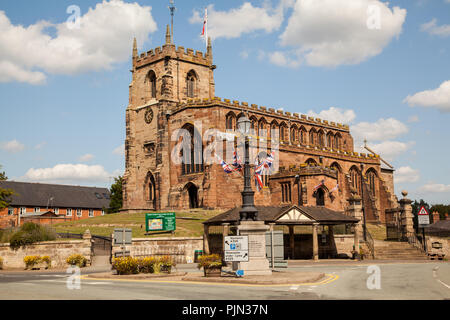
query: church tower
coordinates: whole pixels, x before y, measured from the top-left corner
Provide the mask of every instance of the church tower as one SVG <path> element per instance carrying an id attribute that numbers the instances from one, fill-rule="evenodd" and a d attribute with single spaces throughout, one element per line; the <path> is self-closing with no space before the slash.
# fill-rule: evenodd
<path id="1" fill-rule="evenodd" d="M 123 191 L 124 200 L 123 209 L 127 211 L 136 211 L 165 208 L 169 201 L 159 196 L 163 191 L 168 193 L 170 188 L 169 169 L 170 152 L 169 147 L 169 116 L 180 104 L 195 100 L 211 99 L 215 96 L 214 69 L 211 42 L 209 38 L 206 54 L 179 46 L 175 48 L 169 26 L 167 26 L 164 46 L 139 54 L 135 38 L 133 42 L 132 59 L 132 79 L 129 89 L 129 103 L 126 113 L 125 169 Z"/>

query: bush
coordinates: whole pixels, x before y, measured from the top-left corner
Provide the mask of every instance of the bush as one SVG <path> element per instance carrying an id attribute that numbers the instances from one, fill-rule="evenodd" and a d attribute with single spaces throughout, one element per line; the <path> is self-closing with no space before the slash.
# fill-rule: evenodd
<path id="1" fill-rule="evenodd" d="M 26 222 L 18 231 L 13 234 L 10 240 L 10 247 L 14 250 L 30 245 L 37 242 L 55 240 L 56 238 L 54 231 L 44 226 L 30 222 Z"/>
<path id="2" fill-rule="evenodd" d="M 46 263 L 47 267 L 45 268 L 49 268 L 51 265 L 51 258 L 48 256 L 42 256 L 44 257 L 36 256 L 26 256 L 24 259 L 24 261 L 26 269 L 31 268 L 31 269 L 36 265 L 42 263 Z"/>
<path id="3" fill-rule="evenodd" d="M 216 254 L 212 254 L 208 255 L 203 255 L 198 257 L 198 266 L 197 264 L 198 269 L 205 268 L 215 268 L 222 267 L 222 260 L 220 255 Z"/>
<path id="4" fill-rule="evenodd" d="M 139 272 L 142 273 L 155 273 L 155 266 L 158 262 L 158 259 L 154 257 L 147 257 L 139 259 Z"/>
<path id="5" fill-rule="evenodd" d="M 161 271 L 165 271 L 169 273 L 171 273 L 171 271 L 172 267 L 176 265 L 172 258 L 169 256 L 162 256 L 159 260 L 161 267 Z"/>
<path id="6" fill-rule="evenodd" d="M 87 259 L 83 256 L 79 254 L 71 254 L 66 260 L 67 264 L 72 265 L 72 266 L 75 265 L 81 268 L 85 267 L 87 263 Z"/>
<path id="7" fill-rule="evenodd" d="M 118 271 L 116 272 L 120 275 L 132 274 L 136 274 L 139 273 L 139 260 L 135 258 L 131 257 L 118 257 L 120 258 L 115 258 L 113 259 L 112 268 Z"/>

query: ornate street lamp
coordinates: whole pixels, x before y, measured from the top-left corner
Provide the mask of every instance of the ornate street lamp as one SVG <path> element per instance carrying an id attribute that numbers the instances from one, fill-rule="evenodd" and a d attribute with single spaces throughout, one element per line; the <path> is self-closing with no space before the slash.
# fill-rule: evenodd
<path id="1" fill-rule="evenodd" d="M 250 131 L 251 122 L 245 115 L 239 118 L 237 123 L 237 127 L 240 133 L 245 136 L 244 153 L 245 154 L 244 161 L 244 188 L 242 192 L 242 208 L 240 212 L 240 221 L 247 220 L 258 220 L 258 212 L 254 204 L 254 192 L 251 187 L 250 165 L 249 160 L 249 140 L 248 135 Z"/>

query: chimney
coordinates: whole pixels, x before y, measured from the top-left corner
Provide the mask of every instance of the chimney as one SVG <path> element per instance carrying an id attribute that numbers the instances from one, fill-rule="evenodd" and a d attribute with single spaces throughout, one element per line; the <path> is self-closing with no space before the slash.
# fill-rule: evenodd
<path id="1" fill-rule="evenodd" d="M 439 212 L 435 211 L 432 213 L 433 217 L 433 223 L 437 222 L 438 220 L 439 222 Z"/>

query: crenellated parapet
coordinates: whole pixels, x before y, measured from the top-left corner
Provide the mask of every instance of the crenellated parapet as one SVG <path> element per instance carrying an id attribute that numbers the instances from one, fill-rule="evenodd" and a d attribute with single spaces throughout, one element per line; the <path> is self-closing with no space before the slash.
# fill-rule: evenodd
<path id="1" fill-rule="evenodd" d="M 214 67 L 212 64 L 212 55 L 211 51 L 204 53 L 201 51 L 195 51 L 189 47 L 185 49 L 182 45 L 177 47 L 173 44 L 165 44 L 161 47 L 157 47 L 144 53 L 141 53 L 132 61 L 136 68 L 140 68 L 145 66 L 167 58 L 176 59 L 180 60 L 184 62 L 188 62 L 209 67 Z"/>
<path id="2" fill-rule="evenodd" d="M 293 113 L 287 111 L 277 110 L 263 106 L 259 106 L 255 104 L 248 104 L 248 102 L 240 102 L 236 100 L 231 101 L 230 99 L 222 99 L 218 97 L 214 97 L 213 99 L 187 99 L 187 101 L 179 104 L 174 112 L 177 112 L 183 109 L 188 108 L 203 107 L 207 106 L 218 105 L 242 111 L 262 114 L 281 119 L 287 121 L 285 122 L 294 121 L 303 124 L 313 125 L 324 128 L 347 132 L 349 132 L 349 126 L 346 124 L 337 123 L 308 116 L 303 114 Z"/>

